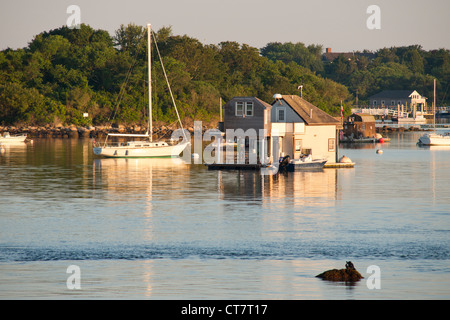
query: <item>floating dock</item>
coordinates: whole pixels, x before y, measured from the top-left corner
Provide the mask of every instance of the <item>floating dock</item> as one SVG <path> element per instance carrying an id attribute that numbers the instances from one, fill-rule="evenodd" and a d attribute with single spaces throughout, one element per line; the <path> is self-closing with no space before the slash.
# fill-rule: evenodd
<path id="1" fill-rule="evenodd" d="M 208 164 L 205 166 L 207 166 L 209 170 L 260 170 L 263 166 L 264 165 L 258 164 Z"/>
<path id="2" fill-rule="evenodd" d="M 264 167 L 266 167 L 260 164 L 206 164 L 209 170 L 251 170 L 255 171 L 259 170 Z M 347 162 L 348 163 L 335 163 L 337 162 L 331 163 L 327 162 L 323 167 L 324 168 L 352 168 L 356 165 L 352 161 L 351 163 Z"/>
<path id="3" fill-rule="evenodd" d="M 355 163 L 351 162 L 336 163 L 332 163 L 326 162 L 323 168 L 353 168 L 355 165 Z"/>

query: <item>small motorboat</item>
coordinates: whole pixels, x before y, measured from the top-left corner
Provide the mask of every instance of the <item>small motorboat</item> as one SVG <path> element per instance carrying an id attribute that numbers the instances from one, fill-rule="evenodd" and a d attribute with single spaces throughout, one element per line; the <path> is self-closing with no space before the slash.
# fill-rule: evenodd
<path id="1" fill-rule="evenodd" d="M 293 171 L 309 169 L 322 169 L 327 161 L 326 159 L 313 159 L 311 155 L 307 155 L 309 156 L 302 156 L 298 159 L 292 159 L 287 166 L 287 171 L 293 172 Z"/>
<path id="2" fill-rule="evenodd" d="M 0 136 L 0 144 L 3 143 L 8 143 L 23 142 L 26 140 L 27 136 L 27 134 L 12 135 L 11 136 L 9 132 L 4 132 L 3 135 Z"/>

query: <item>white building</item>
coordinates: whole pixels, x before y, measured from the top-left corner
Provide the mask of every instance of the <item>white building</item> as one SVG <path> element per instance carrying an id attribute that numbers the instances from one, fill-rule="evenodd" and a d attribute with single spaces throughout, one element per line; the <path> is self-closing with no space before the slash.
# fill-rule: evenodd
<path id="1" fill-rule="evenodd" d="M 338 130 L 341 125 L 340 121 L 337 120 L 322 110 L 296 95 L 278 95 L 274 96 L 275 100 L 272 104 L 271 114 L 272 132 L 272 138 L 277 131 L 279 138 L 280 156 L 284 156 L 288 155 L 293 159 L 298 159 L 301 154 L 311 154 L 313 158 L 323 158 L 333 163 L 337 161 L 337 156 Z"/>

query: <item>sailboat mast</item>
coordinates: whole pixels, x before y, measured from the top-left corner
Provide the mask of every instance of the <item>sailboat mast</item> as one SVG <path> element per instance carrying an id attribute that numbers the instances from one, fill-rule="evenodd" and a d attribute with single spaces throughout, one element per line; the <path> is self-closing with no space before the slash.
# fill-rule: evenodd
<path id="1" fill-rule="evenodd" d="M 433 97 L 433 122 L 434 130 L 436 130 L 436 125 L 435 121 L 436 113 L 436 79 L 434 79 L 434 89 L 433 94 L 434 92 Z"/>
<path id="2" fill-rule="evenodd" d="M 152 141 L 152 93 L 151 72 L 151 24 L 147 24 L 148 34 L 148 82 L 149 102 L 149 122 L 148 126 L 149 130 L 149 138 L 151 143 Z"/>

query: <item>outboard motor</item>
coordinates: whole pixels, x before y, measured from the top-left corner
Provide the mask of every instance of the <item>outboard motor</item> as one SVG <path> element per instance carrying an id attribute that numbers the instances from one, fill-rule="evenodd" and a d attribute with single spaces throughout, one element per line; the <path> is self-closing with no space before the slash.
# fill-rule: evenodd
<path id="1" fill-rule="evenodd" d="M 282 158 L 280 158 L 279 168 L 279 172 L 287 172 L 287 168 L 290 162 L 290 157 L 291 156 L 287 155 Z"/>

